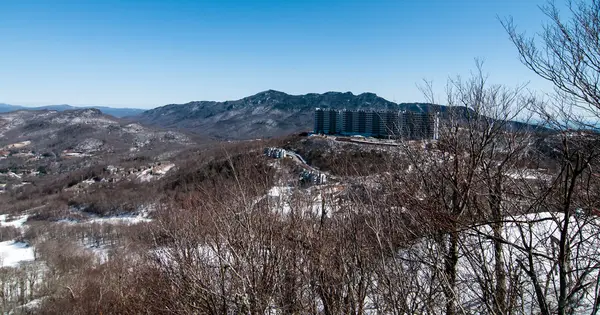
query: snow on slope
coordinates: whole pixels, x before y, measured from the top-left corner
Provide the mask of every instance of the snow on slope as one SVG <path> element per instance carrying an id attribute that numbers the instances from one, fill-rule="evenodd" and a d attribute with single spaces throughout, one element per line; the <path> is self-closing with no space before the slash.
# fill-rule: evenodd
<path id="1" fill-rule="evenodd" d="M 154 166 L 141 172 L 137 177 L 137 179 L 141 182 L 148 182 L 157 179 L 161 178 L 163 176 L 173 168 L 176 166 L 173 164 L 165 164 L 167 165 Z"/>
<path id="2" fill-rule="evenodd" d="M 93 218 L 85 222 L 87 223 L 110 224 L 121 224 L 130 225 L 139 223 L 144 222 L 149 222 L 153 220 L 148 217 L 148 213 L 142 213 L 144 212 L 134 215 L 122 215 L 106 217 L 99 217 Z"/>
<path id="3" fill-rule="evenodd" d="M 0 242 L 0 267 L 14 267 L 25 261 L 34 261 L 34 251 L 33 247 L 25 243 L 13 241 L 9 241 Z"/>
<path id="4" fill-rule="evenodd" d="M 550 309 L 556 308 L 556 289 L 559 285 L 556 259 L 558 252 L 557 246 L 564 217 L 561 213 L 544 212 L 505 218 L 506 222 L 503 231 L 503 239 L 507 242 L 504 246 L 504 266 L 509 274 L 509 280 L 518 278 L 521 292 L 515 302 L 521 304 L 524 313 L 539 313 L 539 308 L 531 280 L 521 266 L 522 262 L 528 267 L 528 255 L 524 244 L 532 248 L 534 271 L 543 287 Z M 471 228 L 461 233 L 460 238 L 456 293 L 460 306 L 468 313 L 484 313 L 488 311 L 481 301 L 484 290 L 483 285 L 489 285 L 493 281 L 495 266 L 494 245 L 491 240 L 492 230 L 488 224 Z M 420 299 L 429 293 L 443 297 L 438 289 L 430 284 L 439 282 L 440 273 L 444 268 L 444 250 L 438 242 L 428 238 L 419 240 L 411 246 L 398 251 L 398 260 L 390 261 L 390 268 L 405 271 L 411 281 L 404 284 L 413 287 L 403 299 L 408 303 L 426 303 Z M 569 223 L 571 227 L 569 235 L 572 254 L 570 262 L 573 269 L 570 274 L 571 279 L 582 277 L 583 281 L 596 281 L 600 276 L 600 219 L 589 216 L 573 216 Z M 579 300 L 576 314 L 586 314 L 591 311 L 594 301 L 594 287 L 587 287 L 572 297 Z M 374 278 L 373 282 L 375 286 L 375 292 L 384 290 L 378 288 L 378 279 Z M 376 293 L 369 297 L 373 300 L 379 300 Z M 444 305 L 440 304 L 438 311 L 443 312 Z M 509 282 L 509 289 L 513 289 L 510 285 L 515 283 Z"/>
<path id="5" fill-rule="evenodd" d="M 540 170 L 528 169 L 517 169 L 509 172 L 505 173 L 505 176 L 507 176 L 513 179 L 537 180 L 542 180 L 547 181 L 551 179 L 551 177 L 547 174 Z"/>
<path id="6" fill-rule="evenodd" d="M 84 213 L 84 217 L 79 219 L 71 219 L 73 218 L 57 220 L 57 222 L 65 224 L 74 225 L 79 224 L 83 225 L 96 223 L 97 224 L 112 224 L 119 225 L 117 224 L 131 225 L 146 222 L 151 222 L 150 214 L 156 210 L 156 204 L 147 204 L 137 208 L 136 213 L 107 216 L 99 216 L 95 214 L 82 212 L 86 208 L 71 208 L 75 212 Z"/>
<path id="7" fill-rule="evenodd" d="M 0 242 L 0 267 L 14 267 L 25 261 L 34 261 L 34 248 L 28 244 L 23 242 L 18 242 L 14 240 Z M 9 217 L 6 213 L 5 214 L 0 215 L 0 226 L 9 226 L 20 229 L 24 229 L 24 223 L 28 220 L 28 215 L 22 215 L 13 220 L 7 221 Z"/>
<path id="8" fill-rule="evenodd" d="M 289 215 L 293 210 L 305 213 L 311 213 L 320 217 L 324 211 L 329 218 L 333 212 L 332 203 L 323 200 L 324 189 L 313 187 L 306 190 L 304 195 L 295 195 L 293 187 L 285 186 L 274 186 L 268 191 L 266 196 L 268 199 L 272 211 L 283 215 Z"/>
<path id="9" fill-rule="evenodd" d="M 27 220 L 29 216 L 27 215 L 22 215 L 18 217 L 19 218 L 7 222 L 8 216 L 7 214 L 3 214 L 1 215 L 0 216 L 0 225 L 3 226 L 12 226 L 16 228 L 22 228 L 24 224 Z"/>

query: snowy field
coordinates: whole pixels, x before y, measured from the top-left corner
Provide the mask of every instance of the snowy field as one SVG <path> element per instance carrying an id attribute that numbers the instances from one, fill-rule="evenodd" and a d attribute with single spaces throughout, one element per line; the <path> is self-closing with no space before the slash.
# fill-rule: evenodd
<path id="1" fill-rule="evenodd" d="M 304 196 L 295 195 L 293 187 L 285 186 L 273 186 L 267 193 L 267 197 L 269 201 L 269 205 L 273 212 L 288 216 L 293 211 L 298 211 L 301 213 L 309 213 L 320 217 L 324 212 L 327 217 L 331 216 L 333 212 L 332 202 L 328 200 L 324 200 L 323 195 L 327 194 L 322 188 L 314 186 L 307 189 L 305 192 L 309 194 Z"/>
<path id="2" fill-rule="evenodd" d="M 26 222 L 29 216 L 27 215 L 22 215 L 16 218 L 17 219 L 13 218 L 11 219 L 13 220 L 7 221 L 9 217 L 7 214 L 4 214 L 0 215 L 0 226 L 12 226 L 16 228 L 23 228 L 24 223 Z"/>
<path id="3" fill-rule="evenodd" d="M 16 267 L 22 262 L 34 260 L 34 248 L 28 244 L 23 242 L 18 242 L 14 240 L 0 242 L 0 267 Z M 22 230 L 25 228 L 24 225 L 28 218 L 28 215 L 22 215 L 15 218 L 10 218 L 13 220 L 8 220 L 9 216 L 3 213 L 0 217 L 0 226 L 11 226 Z"/>
<path id="4" fill-rule="evenodd" d="M 541 285 L 550 309 L 556 309 L 559 283 L 557 259 L 558 251 L 558 243 L 565 217 L 559 213 L 544 212 L 507 218 L 503 230 L 504 253 L 503 266 L 509 277 L 508 290 L 520 290 L 514 301 L 525 314 L 537 314 L 539 308 L 532 280 L 524 268 L 532 269 Z M 488 310 L 481 300 L 488 292 L 496 292 L 489 286 L 495 283 L 495 260 L 492 228 L 488 224 L 467 229 L 460 234 L 459 253 L 456 294 L 461 308 L 467 313 L 484 313 Z M 589 314 L 592 309 L 598 292 L 594 284 L 600 278 L 600 230 L 598 218 L 590 216 L 573 216 L 569 222 L 571 227 L 568 235 L 571 254 L 569 261 L 569 281 L 579 281 L 586 285 L 578 290 L 571 298 L 579 302 L 575 314 Z M 422 297 L 437 296 L 443 301 L 439 278 L 444 267 L 444 250 L 437 241 L 427 238 L 399 251 L 397 258 L 389 262 L 389 268 L 395 270 L 404 275 L 405 286 L 414 286 L 404 298 L 407 304 L 423 304 Z M 370 298 L 376 302 L 379 298 L 378 293 L 388 288 L 378 288 L 378 280 L 373 278 L 374 290 Z M 442 303 L 438 311 L 444 312 Z M 528 258 L 530 254 L 532 260 L 530 265 Z"/>
<path id="5" fill-rule="evenodd" d="M 14 267 L 18 266 L 21 262 L 30 261 L 34 261 L 34 249 L 26 243 L 22 242 L 17 242 L 12 240 L 8 241 L 0 242 L 0 267 Z"/>

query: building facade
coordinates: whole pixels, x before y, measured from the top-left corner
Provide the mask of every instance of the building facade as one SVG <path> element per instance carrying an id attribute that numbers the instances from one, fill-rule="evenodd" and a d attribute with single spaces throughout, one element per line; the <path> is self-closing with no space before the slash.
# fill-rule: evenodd
<path id="1" fill-rule="evenodd" d="M 436 113 L 430 113 L 406 111 L 397 111 L 345 110 L 327 109 L 315 108 L 314 132 L 318 134 L 343 135 L 359 135 L 377 137 L 397 137 L 409 139 L 438 139 L 439 115 Z"/>

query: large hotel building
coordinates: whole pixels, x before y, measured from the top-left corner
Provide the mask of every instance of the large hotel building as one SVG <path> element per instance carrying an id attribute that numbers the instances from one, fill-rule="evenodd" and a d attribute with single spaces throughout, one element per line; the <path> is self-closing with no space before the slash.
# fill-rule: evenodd
<path id="1" fill-rule="evenodd" d="M 437 113 L 428 113 L 408 111 L 395 111 L 391 110 L 385 111 L 363 110 L 344 110 L 315 108 L 314 132 L 318 134 L 359 135 L 377 137 L 396 137 L 408 139 L 438 139 L 439 118 Z"/>

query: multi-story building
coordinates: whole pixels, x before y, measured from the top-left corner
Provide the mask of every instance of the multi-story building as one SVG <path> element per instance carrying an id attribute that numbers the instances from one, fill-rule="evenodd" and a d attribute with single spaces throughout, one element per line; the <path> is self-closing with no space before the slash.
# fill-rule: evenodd
<path id="1" fill-rule="evenodd" d="M 301 180 L 305 183 L 307 183 L 315 185 L 322 185 L 327 183 L 327 176 L 323 173 L 316 171 L 303 170 L 300 175 Z"/>
<path id="2" fill-rule="evenodd" d="M 324 134 L 355 135 L 360 135 L 378 137 L 398 137 L 410 139 L 438 139 L 438 132 L 439 118 L 437 113 L 430 113 L 407 111 L 401 111 L 345 110 L 325 109 L 317 108 L 315 111 L 315 133 Z"/>
<path id="3" fill-rule="evenodd" d="M 315 111 L 315 130 L 319 130 L 324 134 L 336 134 L 339 129 L 340 118 L 337 110 L 329 109 L 319 109 Z"/>
<path id="4" fill-rule="evenodd" d="M 270 157 L 279 159 L 286 158 L 288 155 L 287 151 L 284 149 L 280 148 L 276 148 L 270 147 L 271 148 L 266 148 L 264 149 L 264 153 L 265 155 Z"/>

